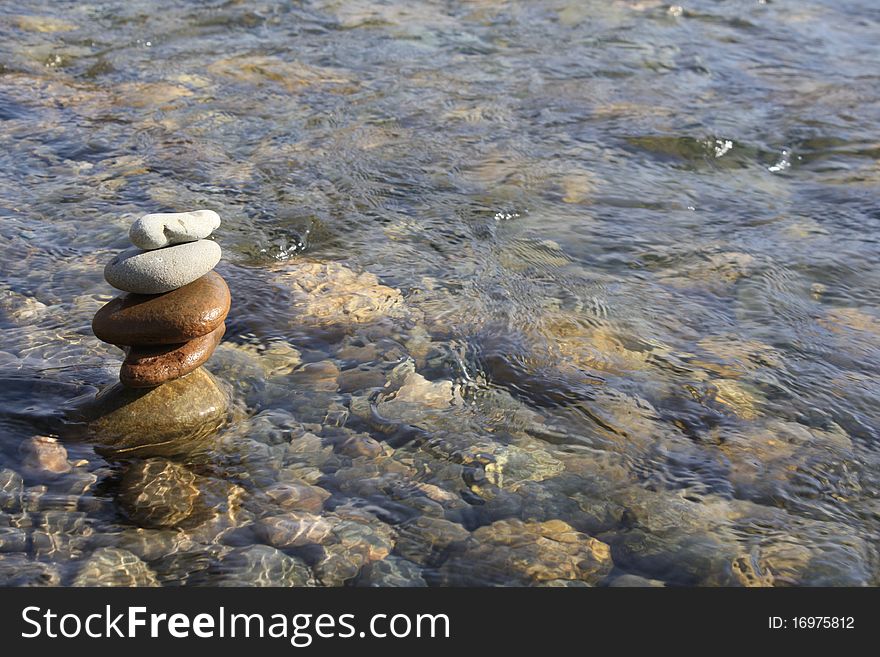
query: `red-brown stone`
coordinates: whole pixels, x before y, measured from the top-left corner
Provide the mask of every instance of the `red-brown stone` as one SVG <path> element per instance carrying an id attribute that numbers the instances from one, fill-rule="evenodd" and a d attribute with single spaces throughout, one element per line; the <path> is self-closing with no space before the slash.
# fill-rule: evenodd
<path id="1" fill-rule="evenodd" d="M 120 380 L 124 386 L 135 388 L 154 387 L 192 372 L 208 360 L 216 348 L 225 332 L 225 324 L 222 324 L 210 333 L 180 345 L 164 345 L 148 347 L 126 347 L 127 355 L 120 370 Z"/>
<path id="2" fill-rule="evenodd" d="M 193 339 L 209 334 L 221 325 L 229 312 L 231 301 L 230 292 L 223 278 L 215 272 L 210 272 L 191 283 L 166 293 L 156 295 L 124 294 L 112 300 L 99 310 L 92 322 L 93 333 L 102 341 L 121 346 L 180 345 Z"/>

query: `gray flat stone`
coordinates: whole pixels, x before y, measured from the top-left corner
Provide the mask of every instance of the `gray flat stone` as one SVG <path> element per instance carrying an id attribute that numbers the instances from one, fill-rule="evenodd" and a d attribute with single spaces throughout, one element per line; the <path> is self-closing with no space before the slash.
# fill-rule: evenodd
<path id="1" fill-rule="evenodd" d="M 210 210 L 199 210 L 199 211 L 175 213 L 160 213 L 148 214 L 138 219 L 132 224 L 129 234 L 131 241 L 136 247 L 146 250 L 152 250 L 183 243 L 188 243 L 207 238 L 218 228 L 221 222 L 219 215 L 215 212 Z"/>
<path id="2" fill-rule="evenodd" d="M 107 264 L 104 270 L 105 280 L 114 287 L 121 290 L 141 294 L 158 294 L 168 292 L 192 282 L 211 271 L 221 259 L 221 248 L 215 242 L 207 240 L 198 241 L 146 251 L 137 248 L 127 249 L 119 254 Z"/>

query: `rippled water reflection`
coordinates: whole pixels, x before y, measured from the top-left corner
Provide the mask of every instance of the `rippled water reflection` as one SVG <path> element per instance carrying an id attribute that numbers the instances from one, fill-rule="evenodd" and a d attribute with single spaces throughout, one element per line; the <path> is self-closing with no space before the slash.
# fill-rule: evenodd
<path id="1" fill-rule="evenodd" d="M 0 411 L 0 582 L 14 584 L 283 584 L 287 585 L 588 584 L 746 585 L 877 584 L 880 329 L 878 243 L 880 11 L 869 0 L 741 2 L 568 1 L 256 2 L 157 0 L 52 3 L 23 0 L 0 7 L 0 317 L 2 321 Z M 90 334 L 91 315 L 113 294 L 100 275 L 104 263 L 126 243 L 127 224 L 139 213 L 214 208 L 225 220 L 217 235 L 234 300 L 226 340 L 209 367 L 235 389 L 234 421 L 209 445 L 167 458 L 106 460 L 60 421 L 66 404 L 115 380 L 121 354 Z"/>

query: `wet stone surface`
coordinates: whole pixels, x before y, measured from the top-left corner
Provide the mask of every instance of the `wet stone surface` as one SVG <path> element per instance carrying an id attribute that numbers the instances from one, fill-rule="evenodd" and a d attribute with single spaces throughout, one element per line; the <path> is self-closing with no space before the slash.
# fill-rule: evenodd
<path id="1" fill-rule="evenodd" d="M 215 272 L 210 272 L 194 281 L 167 293 L 158 295 L 142 294 L 125 294 L 115 298 L 97 312 L 92 322 L 92 329 L 99 339 L 115 345 L 177 345 L 208 334 L 220 327 L 230 308 L 231 298 L 227 283 Z"/>
<path id="2" fill-rule="evenodd" d="M 210 569 L 208 583 L 221 586 L 254 586 L 291 587 L 314 586 L 312 571 L 302 560 L 265 545 L 254 545 L 231 551 L 225 555 Z"/>
<path id="3" fill-rule="evenodd" d="M 533 585 L 560 581 L 583 582 L 597 585 L 612 569 L 611 550 L 607 544 L 575 531 L 570 525 L 558 520 L 536 523 L 512 520 L 499 522 L 477 529 L 465 543 L 462 551 L 446 561 L 438 573 L 446 584 L 466 585 L 475 581 L 493 581 L 500 584 L 514 582 L 520 585 Z M 476 573 L 472 571 L 474 563 L 480 563 L 485 570 Z"/>
<path id="4" fill-rule="evenodd" d="M 156 576 L 143 561 L 128 551 L 116 548 L 101 548 L 84 561 L 72 583 L 72 586 L 91 587 L 149 587 L 160 586 Z"/>
<path id="5" fill-rule="evenodd" d="M 211 436 L 226 422 L 229 410 L 229 400 L 222 384 L 200 367 L 190 374 L 155 388 L 132 389 L 117 383 L 108 387 L 76 409 L 72 415 L 77 420 L 85 420 L 90 438 L 108 452 L 121 455 L 141 456 L 173 454 L 188 451 Z"/>
<path id="6" fill-rule="evenodd" d="M 170 345 L 154 347 L 129 347 L 125 349 L 126 356 L 120 371 L 120 380 L 125 386 L 135 388 L 154 387 L 189 374 L 207 361 L 213 353 L 225 332 L 225 325 L 221 324 L 218 328 L 206 335 L 189 341 L 181 345 Z"/>

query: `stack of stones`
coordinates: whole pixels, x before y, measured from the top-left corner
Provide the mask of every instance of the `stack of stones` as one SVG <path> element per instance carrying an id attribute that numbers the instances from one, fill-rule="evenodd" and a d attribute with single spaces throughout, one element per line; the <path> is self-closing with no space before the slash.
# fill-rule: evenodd
<path id="1" fill-rule="evenodd" d="M 207 239 L 220 224 L 219 215 L 209 210 L 181 213 L 149 214 L 135 221 L 129 232 L 134 247 L 122 252 L 106 265 L 104 275 L 107 282 L 124 293 L 103 306 L 94 317 L 92 328 L 99 339 L 122 348 L 126 355 L 120 371 L 120 382 L 127 388 L 153 388 L 195 372 L 211 356 L 226 331 L 224 321 L 230 308 L 231 296 L 224 279 L 213 270 L 221 258 L 221 249 L 215 242 Z"/>
<path id="2" fill-rule="evenodd" d="M 99 310 L 92 323 L 94 334 L 103 341 L 120 346 L 125 353 L 119 382 L 104 388 L 97 395 L 76 399 L 67 412 L 71 433 L 84 429 L 86 437 L 98 443 L 96 451 L 110 458 L 186 455 L 198 449 L 228 421 L 231 408 L 228 387 L 200 366 L 211 356 L 223 336 L 231 299 L 225 280 L 213 271 L 221 256 L 220 247 L 208 238 L 221 222 L 217 214 L 210 210 L 184 213 L 147 215 L 134 222 L 129 233 L 135 247 L 119 254 L 105 267 L 105 280 L 124 292 Z"/>

